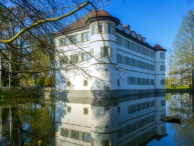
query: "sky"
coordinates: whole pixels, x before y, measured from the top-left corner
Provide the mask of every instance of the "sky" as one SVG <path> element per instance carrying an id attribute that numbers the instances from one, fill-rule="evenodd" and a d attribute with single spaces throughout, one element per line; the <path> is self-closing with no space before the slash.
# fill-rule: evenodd
<path id="1" fill-rule="evenodd" d="M 194 1 L 192 0 L 192 3 L 189 3 L 188 0 L 111 0 L 111 5 L 106 6 L 104 9 L 113 16 L 119 19 L 123 25 L 129 24 L 132 30 L 137 31 L 135 32 L 147 38 L 146 39 L 147 43 L 148 43 L 153 46 L 157 44 L 161 45 L 163 48 L 168 50 L 173 48 L 173 42 L 175 38 L 182 20 L 189 10 L 194 9 Z"/>

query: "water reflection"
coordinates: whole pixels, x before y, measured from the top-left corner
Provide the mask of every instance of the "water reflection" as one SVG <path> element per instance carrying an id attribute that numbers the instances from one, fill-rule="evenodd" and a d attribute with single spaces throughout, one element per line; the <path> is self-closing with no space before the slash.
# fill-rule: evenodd
<path id="1" fill-rule="evenodd" d="M 182 119 L 181 121 L 181 125 L 174 124 L 170 124 L 169 127 L 170 131 L 174 130 L 176 131 L 173 136 L 175 141 L 177 145 L 184 145 L 189 146 L 194 145 L 194 138 L 193 140 L 194 134 L 194 94 L 182 93 L 176 94 L 178 93 L 174 93 L 172 94 L 168 94 L 167 97 L 167 110 L 169 114 L 177 114 L 181 115 Z"/>
<path id="2" fill-rule="evenodd" d="M 136 96 L 123 98 L 111 99 L 103 99 L 79 98 L 77 97 L 64 99 L 59 97 L 56 102 L 56 145 L 62 146 L 66 145 L 103 146 L 115 146 L 119 145 L 124 146 L 132 146 L 144 144 L 152 139 L 162 139 L 166 134 L 166 124 L 159 120 L 166 113 L 165 102 L 165 95 L 152 96 L 154 95 L 150 95 L 148 96 Z"/>
<path id="3" fill-rule="evenodd" d="M 54 145 L 55 143 L 55 105 L 46 103 L 41 103 L 38 101 L 26 99 L 25 100 L 17 99 L 8 99 L 10 100 L 0 101 L 0 145 L 8 145 L 21 146 L 27 144 L 27 143 L 31 145 L 40 145 L 38 144 L 49 145 L 47 144 Z"/>

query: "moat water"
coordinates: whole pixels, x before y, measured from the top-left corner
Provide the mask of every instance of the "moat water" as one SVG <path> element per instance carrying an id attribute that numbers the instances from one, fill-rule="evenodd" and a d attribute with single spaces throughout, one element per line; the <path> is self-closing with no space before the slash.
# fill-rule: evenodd
<path id="1" fill-rule="evenodd" d="M 131 96 L 112 99 L 94 99 L 83 97 L 79 97 L 65 98 L 62 94 L 51 98 L 43 98 L 31 99 L 27 98 L 23 99 L 0 99 L 0 145 L 14 145 L 18 146 L 23 145 L 48 145 L 52 146 L 56 145 L 67 146 L 74 146 L 78 145 L 89 146 L 133 146 L 137 145 L 158 146 L 174 146 L 179 145 L 190 146 L 194 145 L 194 95 L 187 93 L 166 93 L 168 94 L 152 95 Z M 178 114 L 182 116 L 181 123 L 165 123 L 160 120 L 161 117 L 171 114 Z"/>

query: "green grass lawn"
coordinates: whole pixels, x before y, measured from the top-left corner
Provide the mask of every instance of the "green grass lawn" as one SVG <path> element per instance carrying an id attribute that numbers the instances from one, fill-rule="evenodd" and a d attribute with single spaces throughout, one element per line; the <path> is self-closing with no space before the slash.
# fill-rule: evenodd
<path id="1" fill-rule="evenodd" d="M 188 86 L 170 86 L 172 87 L 166 86 L 166 89 L 190 89 L 190 87 Z"/>

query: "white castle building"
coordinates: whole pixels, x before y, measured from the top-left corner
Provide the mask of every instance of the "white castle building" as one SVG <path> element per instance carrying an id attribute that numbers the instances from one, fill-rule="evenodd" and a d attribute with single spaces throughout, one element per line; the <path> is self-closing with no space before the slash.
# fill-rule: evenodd
<path id="1" fill-rule="evenodd" d="M 93 11 L 84 16 L 57 33 L 55 37 L 56 53 L 56 68 L 58 69 L 56 72 L 56 89 L 59 90 L 110 90 L 120 90 L 147 91 L 164 90 L 165 84 L 165 50 L 158 44 L 153 47 L 146 42 L 146 38 L 132 30 L 131 30 L 129 25 L 122 25 L 119 19 L 112 16 L 104 10 L 101 10 L 97 12 Z"/>

